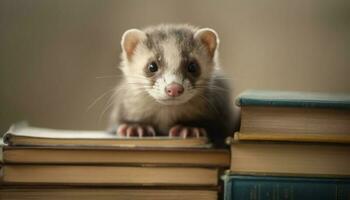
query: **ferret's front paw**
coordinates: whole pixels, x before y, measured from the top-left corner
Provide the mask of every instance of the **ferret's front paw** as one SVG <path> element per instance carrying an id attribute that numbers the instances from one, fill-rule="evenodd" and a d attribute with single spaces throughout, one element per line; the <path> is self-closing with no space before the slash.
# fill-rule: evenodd
<path id="1" fill-rule="evenodd" d="M 190 137 L 197 137 L 197 138 L 201 137 L 205 137 L 207 134 L 205 129 L 204 128 L 194 127 L 190 127 L 178 125 L 177 125 L 173 127 L 169 130 L 169 137 L 181 137 L 185 138 Z"/>
<path id="2" fill-rule="evenodd" d="M 142 125 L 138 124 L 131 124 L 125 123 L 119 125 L 117 131 L 117 135 L 123 137 L 136 137 L 151 136 L 156 136 L 154 128 L 151 126 Z"/>

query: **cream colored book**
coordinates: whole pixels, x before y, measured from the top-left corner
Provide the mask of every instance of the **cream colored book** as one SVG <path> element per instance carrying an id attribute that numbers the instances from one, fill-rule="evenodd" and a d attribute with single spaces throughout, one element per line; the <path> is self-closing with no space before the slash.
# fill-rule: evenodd
<path id="1" fill-rule="evenodd" d="M 231 164 L 230 171 L 236 174 L 261 174 L 274 175 L 311 176 L 342 177 L 350 177 L 350 145 L 343 144 L 321 143 L 304 143 L 300 142 L 296 143 L 287 142 L 255 141 L 240 141 L 236 136 L 231 146 Z"/>
<path id="2" fill-rule="evenodd" d="M 297 134 L 289 133 L 263 132 L 265 133 L 259 132 L 236 132 L 235 135 L 239 141 L 271 141 L 292 142 L 306 142 L 321 143 L 319 142 L 326 143 L 333 143 L 346 144 L 350 144 L 350 134 L 327 134 L 317 133 Z"/>
<path id="3" fill-rule="evenodd" d="M 146 189 L 136 188 L 132 189 L 118 188 L 0 188 L 1 200 L 19 200 L 17 199 L 26 200 L 60 200 L 64 199 L 85 200 L 94 200 L 98 199 L 109 200 L 192 200 L 196 199 L 205 200 L 217 200 L 218 196 L 218 192 L 214 190 L 196 189 Z"/>
<path id="4" fill-rule="evenodd" d="M 109 147 L 113 146 L 122 147 L 170 147 L 193 148 L 209 147 L 211 146 L 208 142 L 208 138 L 204 137 L 198 138 L 170 138 L 165 136 L 161 137 L 145 137 L 141 138 L 133 137 L 128 138 L 122 137 L 118 137 L 117 135 L 104 131 L 91 131 L 69 130 L 47 129 L 49 128 L 32 127 L 25 124 L 16 124 L 11 126 L 8 132 L 4 136 L 4 144 L 11 146 L 80 146 Z"/>
<path id="5" fill-rule="evenodd" d="M 6 146 L 3 149 L 3 158 L 5 164 L 102 164 L 125 165 L 151 165 L 174 166 L 199 166 L 228 168 L 230 164 L 230 154 L 229 150 L 223 149 L 201 148 L 144 148 L 106 147 L 102 148 L 78 147 L 28 147 Z"/>
<path id="6" fill-rule="evenodd" d="M 111 166 L 101 165 L 97 166 L 71 165 L 5 165 L 2 169 L 2 180 L 4 184 L 21 185 L 41 185 L 108 185 L 131 186 L 153 185 L 166 186 L 216 186 L 218 183 L 218 169 L 214 168 L 166 167 L 143 167 Z"/>
<path id="7" fill-rule="evenodd" d="M 263 134 L 268 133 L 275 133 L 298 134 L 305 135 L 309 134 L 330 135 L 344 135 L 349 137 L 350 133 L 350 109 L 316 108 L 295 108 L 283 107 L 261 106 L 242 106 L 241 111 L 241 122 L 240 133 L 259 133 Z"/>

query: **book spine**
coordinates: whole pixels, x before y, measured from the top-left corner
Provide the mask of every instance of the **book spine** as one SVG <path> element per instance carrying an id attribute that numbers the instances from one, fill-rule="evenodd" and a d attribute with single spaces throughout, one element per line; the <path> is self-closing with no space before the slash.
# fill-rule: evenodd
<path id="1" fill-rule="evenodd" d="M 325 200 L 345 200 L 350 199 L 350 179 L 340 179 L 308 178 L 284 177 L 271 177 L 267 176 L 263 177 L 253 176 L 227 176 L 225 182 L 225 192 L 224 199 L 227 200 L 287 200 L 308 200 L 312 199 Z"/>

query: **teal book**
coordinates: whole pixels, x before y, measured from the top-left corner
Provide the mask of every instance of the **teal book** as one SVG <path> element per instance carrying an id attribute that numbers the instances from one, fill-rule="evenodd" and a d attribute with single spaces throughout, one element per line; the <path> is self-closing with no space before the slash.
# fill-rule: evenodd
<path id="1" fill-rule="evenodd" d="M 256 176 L 230 175 L 223 175 L 224 185 L 224 200 L 350 200 L 350 179 L 342 179 L 320 178 L 286 177 Z"/>
<path id="2" fill-rule="evenodd" d="M 350 109 L 350 94 L 339 94 L 311 92 L 284 91 L 255 90 L 247 90 L 240 94 L 236 99 L 236 104 L 239 106 L 264 106 L 287 107 L 300 107 L 323 108 L 331 108 Z"/>

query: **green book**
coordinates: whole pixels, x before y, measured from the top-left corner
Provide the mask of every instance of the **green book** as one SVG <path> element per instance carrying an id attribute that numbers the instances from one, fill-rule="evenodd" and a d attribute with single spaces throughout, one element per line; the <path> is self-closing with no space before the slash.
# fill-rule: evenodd
<path id="1" fill-rule="evenodd" d="M 287 91 L 280 91 L 258 90 L 247 90 L 240 94 L 236 100 L 236 104 L 239 106 L 265 106 L 288 107 L 300 107 L 323 108 L 335 108 L 350 109 L 350 94 L 335 94 L 327 93 L 309 92 Z"/>
<path id="2" fill-rule="evenodd" d="M 254 176 L 232 175 L 223 175 L 224 185 L 224 200 L 291 200 L 343 200 L 350 199 L 350 179 L 311 178 L 303 177 L 284 177 L 262 176 Z"/>

